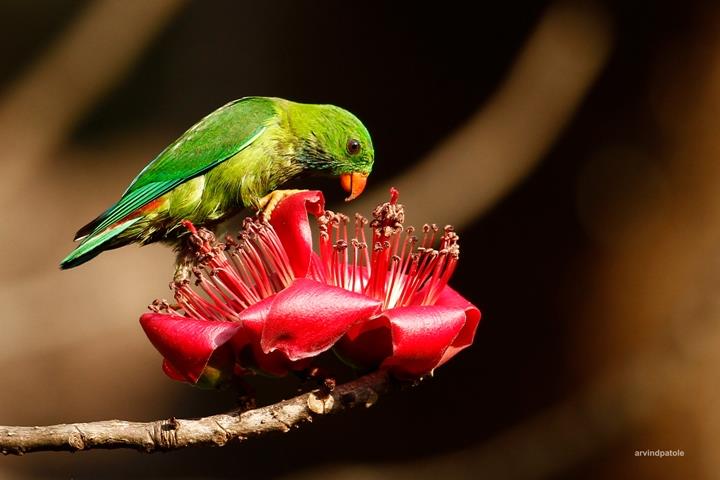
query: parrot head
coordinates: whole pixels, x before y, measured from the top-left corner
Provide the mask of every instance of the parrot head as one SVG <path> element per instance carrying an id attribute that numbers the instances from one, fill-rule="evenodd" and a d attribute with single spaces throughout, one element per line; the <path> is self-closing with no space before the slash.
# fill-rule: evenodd
<path id="1" fill-rule="evenodd" d="M 356 198 L 363 192 L 368 177 L 372 170 L 374 159 L 374 150 L 370 135 L 367 129 L 357 117 L 348 111 L 332 105 L 306 105 L 309 109 L 305 118 L 308 128 L 303 158 L 309 168 L 321 173 L 339 177 L 342 188 L 350 195 L 345 200 L 350 201 Z"/>

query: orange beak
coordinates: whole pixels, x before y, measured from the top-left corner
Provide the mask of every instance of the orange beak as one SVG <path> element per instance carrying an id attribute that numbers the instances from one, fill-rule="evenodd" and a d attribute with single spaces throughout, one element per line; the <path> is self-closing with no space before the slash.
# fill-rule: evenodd
<path id="1" fill-rule="evenodd" d="M 350 194 L 344 201 L 351 201 L 358 197 L 363 191 L 366 185 L 368 174 L 356 172 L 351 173 L 345 173 L 340 175 L 340 181 L 343 189 Z"/>

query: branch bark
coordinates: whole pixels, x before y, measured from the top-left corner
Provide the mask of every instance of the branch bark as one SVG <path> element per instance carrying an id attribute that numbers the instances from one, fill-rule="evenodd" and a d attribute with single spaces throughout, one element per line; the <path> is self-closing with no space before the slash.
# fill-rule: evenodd
<path id="1" fill-rule="evenodd" d="M 371 407 L 380 396 L 391 389 L 391 382 L 386 372 L 378 371 L 339 386 L 328 392 L 317 390 L 271 405 L 247 411 L 235 410 L 227 413 L 192 419 L 170 419 L 147 422 L 134 422 L 118 420 L 30 427 L 14 426 L 0 426 L 0 452 L 6 455 L 13 454 L 18 455 L 38 451 L 67 451 L 74 452 L 79 450 L 128 448 L 146 452 L 165 451 L 194 446 L 222 446 L 235 439 L 240 441 L 272 432 L 285 432 L 318 416 L 335 413 L 358 406 Z"/>

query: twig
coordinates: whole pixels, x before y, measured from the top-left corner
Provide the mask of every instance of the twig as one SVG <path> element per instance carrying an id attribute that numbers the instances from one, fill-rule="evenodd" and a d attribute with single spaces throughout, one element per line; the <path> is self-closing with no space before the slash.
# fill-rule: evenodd
<path id="1" fill-rule="evenodd" d="M 240 441 L 271 432 L 286 432 L 302 423 L 311 421 L 316 416 L 335 413 L 358 406 L 368 407 L 374 404 L 380 395 L 391 389 L 391 382 L 386 372 L 374 372 L 351 382 L 339 386 L 328 392 L 317 390 L 271 405 L 247 411 L 236 410 L 227 413 L 194 419 L 169 419 L 150 422 L 133 422 L 116 420 L 34 427 L 0 426 L 0 453 L 20 455 L 36 451 L 76 451 L 80 450 L 130 448 L 145 452 L 164 451 L 202 445 L 222 446 L 235 439 Z"/>

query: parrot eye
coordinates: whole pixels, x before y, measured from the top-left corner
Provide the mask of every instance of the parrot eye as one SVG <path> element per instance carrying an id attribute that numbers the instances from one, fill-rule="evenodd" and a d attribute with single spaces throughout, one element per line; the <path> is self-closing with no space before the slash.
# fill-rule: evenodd
<path id="1" fill-rule="evenodd" d="M 347 152 L 351 155 L 355 155 L 359 153 L 361 148 L 360 142 L 356 139 L 353 138 L 349 139 L 346 146 Z"/>

